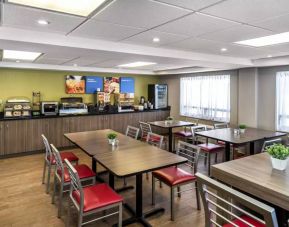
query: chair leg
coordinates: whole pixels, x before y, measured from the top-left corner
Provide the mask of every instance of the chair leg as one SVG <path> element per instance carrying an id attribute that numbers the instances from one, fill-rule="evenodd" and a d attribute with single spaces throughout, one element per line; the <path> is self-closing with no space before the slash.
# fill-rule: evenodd
<path id="1" fill-rule="evenodd" d="M 159 187 L 162 188 L 162 183 L 163 182 L 159 181 Z"/>
<path id="2" fill-rule="evenodd" d="M 44 161 L 44 166 L 43 170 L 42 183 L 43 185 L 45 182 L 46 168 L 46 166 L 47 164 L 45 159 Z"/>
<path id="3" fill-rule="evenodd" d="M 208 153 L 208 175 L 210 178 L 210 174 L 211 160 L 211 155 L 212 154 Z"/>
<path id="4" fill-rule="evenodd" d="M 63 193 L 63 188 L 64 186 L 62 182 L 60 182 L 59 197 L 58 212 L 58 218 L 62 217 L 61 216 L 62 211 L 62 207 Z"/>
<path id="5" fill-rule="evenodd" d="M 146 174 L 146 178 L 148 181 L 149 177 L 149 174 L 147 172 Z"/>
<path id="6" fill-rule="evenodd" d="M 81 211 L 79 212 L 78 223 L 78 227 L 81 227 L 82 226 L 82 222 L 83 216 Z"/>
<path id="7" fill-rule="evenodd" d="M 180 186 L 177 187 L 178 197 L 180 198 L 181 197 Z"/>
<path id="8" fill-rule="evenodd" d="M 69 227 L 70 222 L 70 218 L 71 206 L 70 197 L 68 200 L 68 209 L 67 214 L 66 227 Z"/>
<path id="9" fill-rule="evenodd" d="M 48 194 L 49 193 L 50 183 L 51 168 L 51 164 L 49 164 L 48 167 L 48 174 L 47 178 L 46 193 Z"/>
<path id="10" fill-rule="evenodd" d="M 207 156 L 208 156 L 206 152 L 204 155 L 204 165 L 208 164 L 207 163 Z"/>
<path id="11" fill-rule="evenodd" d="M 170 203 L 171 207 L 171 221 L 174 221 L 175 217 L 174 210 L 174 189 L 175 188 L 171 187 L 171 205 Z"/>
<path id="12" fill-rule="evenodd" d="M 215 163 L 217 163 L 218 159 L 218 153 L 215 153 Z"/>
<path id="13" fill-rule="evenodd" d="M 52 199 L 51 203 L 54 204 L 55 202 L 55 195 L 57 186 L 57 182 L 56 175 L 54 177 L 54 183 L 53 190 Z"/>
<path id="14" fill-rule="evenodd" d="M 197 205 L 197 209 L 200 210 L 201 209 L 200 204 L 200 197 L 197 185 L 197 180 L 195 183 L 196 197 Z"/>
<path id="15" fill-rule="evenodd" d="M 118 227 L 122 227 L 122 203 L 120 203 L 119 206 L 119 214 Z"/>
<path id="16" fill-rule="evenodd" d="M 126 178 L 123 178 L 123 182 L 124 186 L 127 186 L 127 183 Z"/>
<path id="17" fill-rule="evenodd" d="M 155 205 L 155 178 L 156 177 L 152 176 L 152 205 Z"/>

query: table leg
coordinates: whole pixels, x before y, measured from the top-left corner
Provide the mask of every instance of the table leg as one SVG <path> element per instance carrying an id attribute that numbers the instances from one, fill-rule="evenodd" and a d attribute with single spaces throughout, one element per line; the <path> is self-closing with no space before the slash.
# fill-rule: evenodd
<path id="1" fill-rule="evenodd" d="M 114 175 L 113 174 L 109 172 L 109 185 L 113 190 L 114 188 L 114 182 L 115 184 L 114 179 Z"/>
<path id="2" fill-rule="evenodd" d="M 277 207 L 275 208 L 276 212 L 277 220 L 280 227 L 288 227 L 289 212 L 281 208 Z"/>
<path id="3" fill-rule="evenodd" d="M 169 144 L 169 152 L 173 152 L 173 144 L 172 141 L 173 143 L 172 139 L 173 140 L 172 136 L 173 138 L 172 132 L 172 128 L 169 128 L 169 142 L 168 140 Z"/>
<path id="4" fill-rule="evenodd" d="M 97 173 L 97 165 L 96 161 L 92 156 L 91 160 L 92 158 L 92 169 L 94 173 Z"/>
<path id="5" fill-rule="evenodd" d="M 225 144 L 225 161 L 230 161 L 230 153 L 231 149 L 230 144 L 231 143 L 227 142 Z"/>
<path id="6" fill-rule="evenodd" d="M 254 153 L 254 149 L 255 143 L 254 142 L 250 142 L 250 155 L 254 155 L 255 151 Z"/>

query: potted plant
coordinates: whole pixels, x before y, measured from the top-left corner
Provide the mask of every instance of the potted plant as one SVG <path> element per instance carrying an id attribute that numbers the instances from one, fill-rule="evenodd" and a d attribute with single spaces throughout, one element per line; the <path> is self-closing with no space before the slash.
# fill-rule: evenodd
<path id="1" fill-rule="evenodd" d="M 167 118 L 165 122 L 165 124 L 172 124 L 174 119 L 172 119 L 174 118 L 170 116 L 168 117 Z"/>
<path id="2" fill-rule="evenodd" d="M 239 127 L 240 133 L 245 133 L 246 127 L 246 125 L 244 124 L 240 124 Z"/>
<path id="3" fill-rule="evenodd" d="M 114 144 L 117 137 L 117 134 L 115 133 L 108 133 L 107 136 L 109 144 Z"/>
<path id="4" fill-rule="evenodd" d="M 274 144 L 266 148 L 266 150 L 271 157 L 272 167 L 275 169 L 281 170 L 285 170 L 286 169 L 289 157 L 289 148 L 281 144 Z"/>

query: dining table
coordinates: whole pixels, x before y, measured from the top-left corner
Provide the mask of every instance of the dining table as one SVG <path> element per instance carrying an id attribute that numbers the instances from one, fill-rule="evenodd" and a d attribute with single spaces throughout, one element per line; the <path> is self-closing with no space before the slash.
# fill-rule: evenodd
<path id="1" fill-rule="evenodd" d="M 230 155 L 231 145 L 236 146 L 244 145 L 249 143 L 250 145 L 250 155 L 253 155 L 255 152 L 255 142 L 284 136 L 287 134 L 286 133 L 267 130 L 260 129 L 256 128 L 247 128 L 244 133 L 237 133 L 236 129 L 232 128 L 224 128 L 220 129 L 212 129 L 212 130 L 196 132 L 196 135 L 211 139 L 213 139 L 219 141 L 223 141 L 225 144 L 225 160 L 228 161 L 230 160 Z"/>
<path id="2" fill-rule="evenodd" d="M 143 212 L 143 197 L 142 186 L 143 174 L 159 169 L 186 163 L 187 159 L 140 141 L 129 137 L 109 129 L 103 129 L 105 130 L 100 130 L 85 132 L 70 133 L 65 135 L 69 140 L 73 142 L 94 160 L 102 165 L 109 173 L 109 184 L 111 188 L 115 189 L 115 177 L 125 178 L 126 177 L 135 176 L 135 180 L 136 194 L 135 199 L 136 205 L 134 210 L 129 204 L 124 203 L 124 207 L 131 213 L 131 217 L 123 221 L 123 226 L 129 225 L 133 223 L 139 223 L 145 226 L 151 226 L 145 218 L 160 212 L 164 212 L 164 208 L 155 208 L 147 212 Z M 114 146 L 108 143 L 107 134 L 110 133 L 117 133 L 118 144 Z"/>
<path id="3" fill-rule="evenodd" d="M 162 121 L 159 121 L 147 122 L 152 126 L 161 128 L 169 130 L 168 131 L 168 148 L 169 152 L 173 152 L 173 128 L 184 127 L 188 127 L 195 126 L 196 124 L 192 122 L 183 121 L 175 120 L 170 121 L 166 120 Z"/>
<path id="4" fill-rule="evenodd" d="M 271 162 L 269 154 L 267 152 L 258 154 L 215 165 L 212 166 L 211 176 L 218 180 L 254 197 L 274 207 L 276 211 L 278 222 L 280 227 L 288 227 L 289 211 L 289 165 L 285 171 L 280 171 L 272 168 Z"/>

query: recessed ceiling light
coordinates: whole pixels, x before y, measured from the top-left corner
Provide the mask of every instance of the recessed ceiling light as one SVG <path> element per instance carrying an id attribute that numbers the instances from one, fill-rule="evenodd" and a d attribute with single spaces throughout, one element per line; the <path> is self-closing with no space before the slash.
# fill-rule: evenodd
<path id="1" fill-rule="evenodd" d="M 227 48 L 221 48 L 222 53 L 223 52 L 226 52 L 227 50 Z"/>
<path id="2" fill-rule="evenodd" d="M 36 22 L 41 25 L 47 25 L 51 23 L 45 20 L 41 19 Z"/>
<path id="3" fill-rule="evenodd" d="M 16 60 L 16 63 L 20 63 L 20 60 Z"/>
<path id="4" fill-rule="evenodd" d="M 246 40 L 242 41 L 235 42 L 235 43 L 245 45 L 256 47 L 259 47 L 273 45 L 278 44 L 285 43 L 289 42 L 289 32 L 283 32 L 285 33 L 281 33 L 274 35 L 266 36 L 253 39 Z"/>
<path id="5" fill-rule="evenodd" d="M 160 38 L 156 37 L 154 39 L 153 37 L 153 42 L 160 42 Z"/>
<path id="6" fill-rule="evenodd" d="M 45 9 L 55 11 L 72 14 L 82 16 L 87 16 L 99 7 L 104 3 L 110 1 L 106 0 L 53 0 L 55 1 L 47 0 L 40 0 L 42 1 L 36 0 L 8 0 L 8 2 L 13 3 L 29 6 L 37 8 Z"/>
<path id="7" fill-rule="evenodd" d="M 73 64 L 74 68 L 75 67 L 79 66 L 77 64 Z"/>
<path id="8" fill-rule="evenodd" d="M 41 55 L 41 53 L 35 52 L 20 51 L 8 50 L 3 50 L 3 59 L 8 59 L 21 60 L 32 61 L 34 60 Z"/>
<path id="9" fill-rule="evenodd" d="M 146 62 L 138 61 L 140 62 L 135 62 L 126 64 L 118 65 L 118 67 L 125 67 L 127 68 L 140 67 L 142 66 L 153 65 L 157 63 L 150 62 Z"/>
<path id="10" fill-rule="evenodd" d="M 273 56 L 271 55 L 267 55 L 268 58 L 271 58 Z"/>

